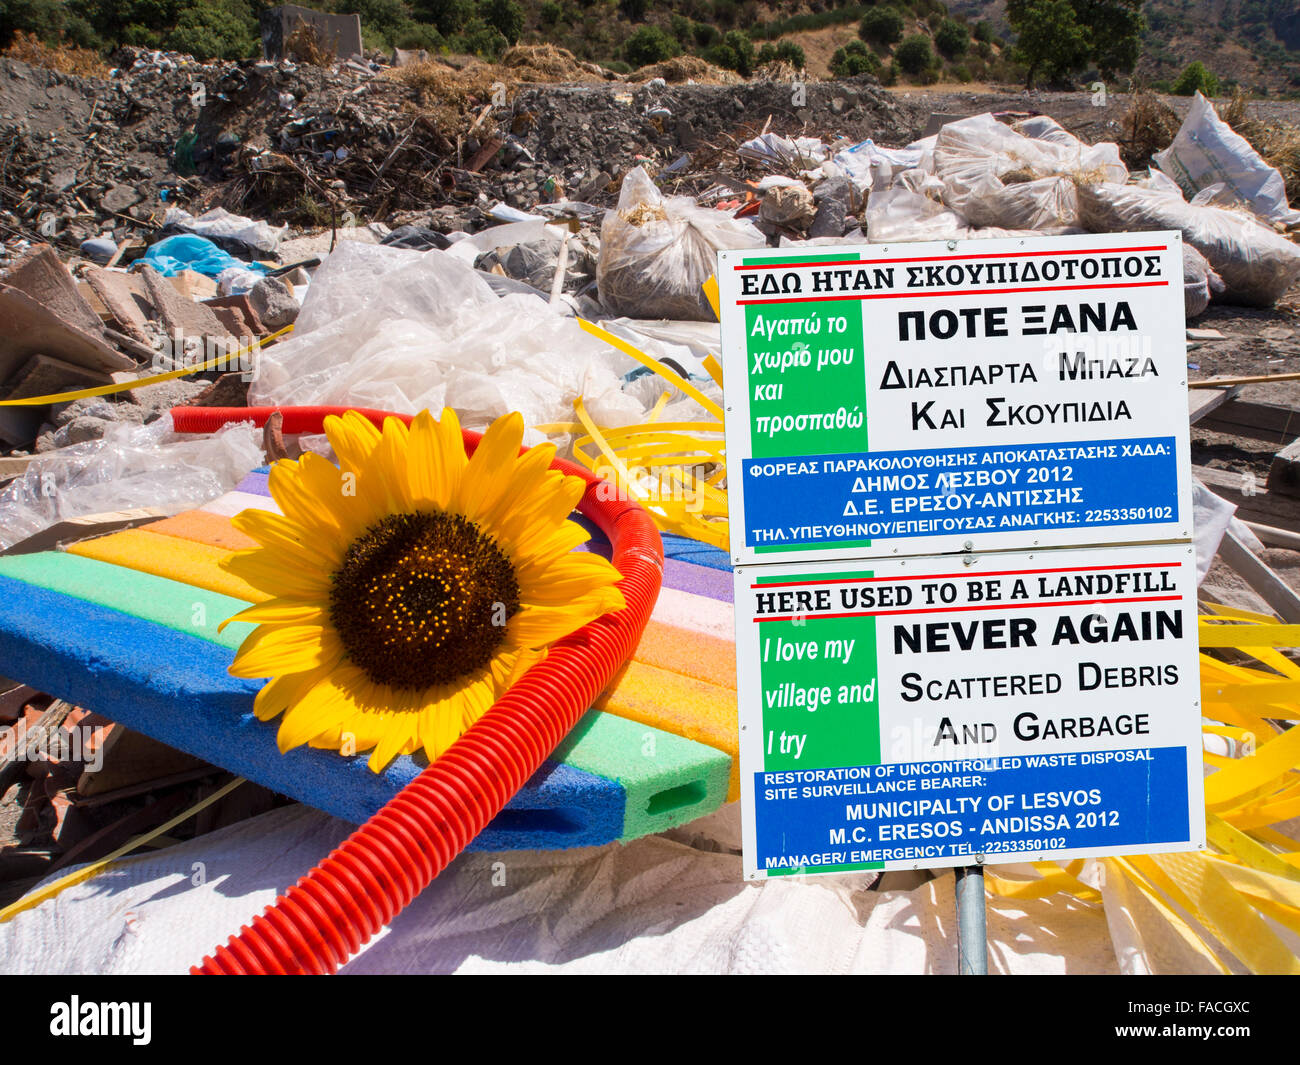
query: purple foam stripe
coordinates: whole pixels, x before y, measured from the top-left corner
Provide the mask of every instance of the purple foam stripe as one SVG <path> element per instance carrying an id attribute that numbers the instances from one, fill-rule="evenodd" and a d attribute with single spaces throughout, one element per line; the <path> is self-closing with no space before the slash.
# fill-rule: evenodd
<path id="1" fill-rule="evenodd" d="M 269 488 L 268 475 L 255 470 L 251 472 L 237 485 L 235 490 L 251 494 L 264 496 L 269 498 L 271 494 Z"/>

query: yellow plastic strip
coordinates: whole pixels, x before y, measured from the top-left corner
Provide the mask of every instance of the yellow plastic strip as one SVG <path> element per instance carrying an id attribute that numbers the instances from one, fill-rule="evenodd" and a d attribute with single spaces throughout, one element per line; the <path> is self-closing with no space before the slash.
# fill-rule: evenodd
<path id="1" fill-rule="evenodd" d="M 1300 762 L 1300 728 L 1292 728 L 1287 732 L 1258 746 L 1253 757 L 1239 760 L 1234 765 L 1216 772 L 1205 780 L 1205 795 L 1207 808 L 1218 809 L 1248 792 L 1288 773 Z"/>
<path id="2" fill-rule="evenodd" d="M 1199 642 L 1201 647 L 1240 647 L 1253 655 L 1253 648 L 1294 647 L 1300 646 L 1300 625 L 1272 624 L 1244 625 L 1234 624 L 1203 624 L 1199 628 Z"/>
<path id="3" fill-rule="evenodd" d="M 724 413 L 719 405 L 707 397 L 687 381 L 655 359 L 642 352 L 633 345 L 596 325 L 584 319 L 577 319 L 578 323 L 584 331 L 618 349 L 657 374 L 701 405 L 707 411 L 721 422 Z"/>
<path id="4" fill-rule="evenodd" d="M 720 293 L 719 286 L 716 275 L 710 276 L 701 286 L 706 298 L 716 317 L 720 320 Z"/>
<path id="5" fill-rule="evenodd" d="M 1268 615 L 1207 601 L 1202 601 L 1205 606 L 1222 616 L 1242 619 L 1260 623 L 1275 623 L 1278 619 L 1272 615 Z"/>
<path id="6" fill-rule="evenodd" d="M 1240 860 L 1259 872 L 1295 882 L 1295 890 L 1300 893 L 1300 870 L 1296 870 L 1270 851 L 1244 833 L 1214 814 L 1207 814 L 1207 837 L 1214 846 Z M 1291 904 L 1300 905 L 1299 901 Z"/>
<path id="7" fill-rule="evenodd" d="M 58 879 L 32 892 L 0 910 L 0 923 L 6 923 L 19 913 L 29 910 L 54 897 L 67 888 L 80 884 L 120 864 L 120 860 L 134 850 L 164 835 L 228 794 L 245 782 L 245 778 L 236 777 L 221 788 L 163 824 L 140 836 L 134 838 L 106 856 Z"/>
<path id="8" fill-rule="evenodd" d="M 1157 888 L 1151 883 L 1126 858 L 1112 858 L 1104 860 L 1108 871 L 1117 870 L 1138 890 L 1166 921 L 1170 927 L 1191 950 L 1203 958 L 1219 973 L 1227 975 L 1230 971 L 1221 959 L 1205 944 L 1192 926 L 1157 892 Z"/>
<path id="9" fill-rule="evenodd" d="M 0 400 L 0 406 L 42 406 L 85 398 L 101 396 L 132 390 L 230 365 L 231 361 L 292 331 L 294 327 L 290 325 L 233 354 L 224 354 L 196 365 L 126 382 L 67 392 L 10 400 Z"/>

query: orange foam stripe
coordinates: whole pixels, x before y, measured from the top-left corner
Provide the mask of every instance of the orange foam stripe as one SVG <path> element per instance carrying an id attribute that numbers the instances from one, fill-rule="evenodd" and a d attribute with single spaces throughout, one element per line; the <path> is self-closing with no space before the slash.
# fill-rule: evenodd
<path id="1" fill-rule="evenodd" d="M 737 697 L 734 690 L 700 681 L 634 660 L 620 672 L 595 705 L 598 709 L 685 737 L 726 752 L 732 758 L 728 802 L 739 798 L 738 725 Z"/>
<path id="2" fill-rule="evenodd" d="M 120 531 L 71 545 L 68 549 L 71 553 L 155 575 L 251 602 L 265 601 L 269 596 L 219 567 L 219 562 L 232 552 L 172 536 L 154 533 L 144 527 Z"/>
<path id="3" fill-rule="evenodd" d="M 703 634 L 680 629 L 651 619 L 634 655 L 636 661 L 734 691 L 736 687 L 735 643 Z"/>
<path id="4" fill-rule="evenodd" d="M 148 531 L 192 541 L 227 551 L 244 550 L 260 546 L 257 541 L 235 529 L 228 517 L 200 510 L 191 510 L 147 525 Z"/>

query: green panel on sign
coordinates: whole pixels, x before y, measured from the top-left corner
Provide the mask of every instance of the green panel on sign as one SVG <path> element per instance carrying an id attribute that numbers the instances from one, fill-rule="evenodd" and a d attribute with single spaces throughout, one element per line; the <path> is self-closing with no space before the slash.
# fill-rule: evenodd
<path id="1" fill-rule="evenodd" d="M 872 765 L 880 762 L 876 629 L 875 617 L 819 618 L 797 616 L 789 620 L 768 620 L 761 625 L 760 670 L 763 706 L 763 769 L 769 771 Z"/>

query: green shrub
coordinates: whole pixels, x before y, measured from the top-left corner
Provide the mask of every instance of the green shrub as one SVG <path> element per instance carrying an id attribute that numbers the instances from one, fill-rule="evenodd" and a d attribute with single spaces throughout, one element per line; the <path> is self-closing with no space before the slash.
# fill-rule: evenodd
<path id="1" fill-rule="evenodd" d="M 755 64 L 754 48 L 751 40 L 747 34 L 739 30 L 730 30 L 724 37 L 724 44 L 734 52 L 737 58 L 737 65 L 730 67 L 746 78 L 752 74 Z"/>
<path id="2" fill-rule="evenodd" d="M 975 40 L 982 43 L 991 44 L 995 39 L 995 33 L 993 23 L 986 19 L 978 22 L 975 27 L 973 35 Z"/>
<path id="3" fill-rule="evenodd" d="M 546 0 L 541 5 L 539 11 L 539 20 L 542 26 L 553 27 L 559 23 L 563 15 L 563 10 L 560 4 L 552 0 Z"/>
<path id="4" fill-rule="evenodd" d="M 482 0 L 480 7 L 480 15 L 487 25 L 495 29 L 512 45 L 517 43 L 523 32 L 525 21 L 524 9 L 516 0 Z"/>
<path id="5" fill-rule="evenodd" d="M 893 7 L 880 7 L 869 10 L 863 17 L 859 26 L 859 35 L 864 41 L 886 46 L 902 40 L 905 26 L 902 15 Z"/>
<path id="6" fill-rule="evenodd" d="M 971 69 L 967 66 L 963 64 L 953 68 L 952 74 L 956 81 L 963 84 L 970 83 L 973 79 L 973 75 Z"/>
<path id="7" fill-rule="evenodd" d="M 944 56 L 949 59 L 955 59 L 966 54 L 970 46 L 970 38 L 966 25 L 951 19 L 945 19 L 935 33 L 934 42 L 936 48 Z"/>
<path id="8" fill-rule="evenodd" d="M 894 50 L 894 61 L 903 72 L 912 75 L 919 75 L 934 63 L 934 55 L 929 38 L 922 34 L 913 34 L 901 42 Z"/>
<path id="9" fill-rule="evenodd" d="M 681 48 L 677 41 L 657 26 L 641 26 L 624 42 L 623 51 L 625 60 L 635 68 L 661 62 L 680 54 Z"/>
<path id="10" fill-rule="evenodd" d="M 1199 91 L 1207 97 L 1213 97 L 1219 94 L 1219 79 L 1198 60 L 1187 65 L 1171 87 L 1171 91 L 1177 95 L 1190 96 Z"/>
<path id="11" fill-rule="evenodd" d="M 498 59 L 508 46 L 508 42 L 502 33 L 493 26 L 488 25 L 482 18 L 474 17 L 467 22 L 461 32 L 449 38 L 448 43 L 450 50 L 478 55 L 490 59 Z"/>
<path id="12" fill-rule="evenodd" d="M 644 22 L 650 0 L 620 0 L 619 8 L 630 22 Z"/>
<path id="13" fill-rule="evenodd" d="M 236 60 L 251 57 L 258 44 L 250 14 L 242 5 L 231 0 L 222 2 L 193 7 L 182 12 L 175 26 L 165 38 L 166 47 L 172 50 L 189 53 L 197 59 L 214 59 Z"/>
<path id="14" fill-rule="evenodd" d="M 716 27 L 708 23 L 696 22 L 692 27 L 692 34 L 697 46 L 701 48 L 707 48 L 719 42 L 721 35 Z"/>
<path id="15" fill-rule="evenodd" d="M 413 16 L 419 21 L 432 23 L 443 36 L 449 36 L 460 32 L 474 16 L 474 0 L 416 0 L 412 5 Z"/>
<path id="16" fill-rule="evenodd" d="M 867 49 L 860 40 L 854 40 L 834 53 L 830 62 L 830 70 L 836 77 L 850 77 L 862 74 L 879 74 L 883 65 L 878 56 Z"/>

